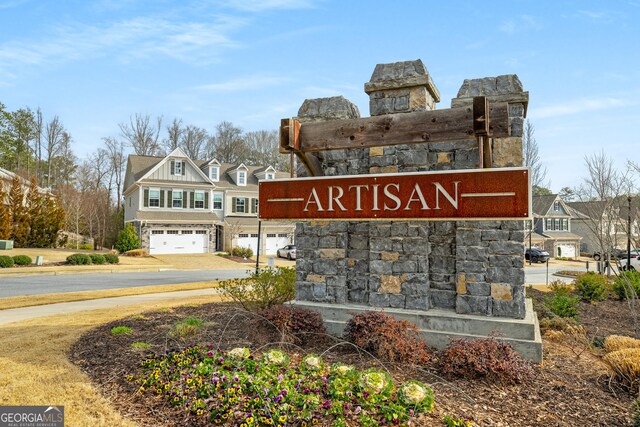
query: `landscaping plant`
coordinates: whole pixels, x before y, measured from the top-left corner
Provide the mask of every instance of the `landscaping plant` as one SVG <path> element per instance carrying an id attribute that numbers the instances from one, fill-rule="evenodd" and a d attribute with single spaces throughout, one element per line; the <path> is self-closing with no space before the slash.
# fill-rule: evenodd
<path id="1" fill-rule="evenodd" d="M 147 251 L 143 249 L 135 249 L 124 252 L 125 257 L 126 256 L 135 257 L 145 257 L 149 255 Z"/>
<path id="2" fill-rule="evenodd" d="M 493 338 L 473 339 L 469 340 L 457 338 L 452 338 L 449 345 L 439 353 L 440 366 L 443 373 L 448 376 L 460 376 L 468 378 L 486 378 L 492 380 L 497 380 L 508 384 L 523 383 L 530 379 L 534 373 L 530 364 L 526 361 L 506 343 Z"/>
<path id="3" fill-rule="evenodd" d="M 234 256 L 246 258 L 251 258 L 253 255 L 253 250 L 249 247 L 236 247 L 231 250 L 231 255 Z"/>
<path id="4" fill-rule="evenodd" d="M 407 426 L 417 414 L 433 409 L 433 392 L 429 387 L 417 381 L 409 381 L 396 387 L 387 371 L 369 369 L 359 372 L 351 366 L 337 363 L 328 368 L 319 355 L 308 355 L 295 364 L 291 363 L 290 355 L 280 350 L 273 349 L 260 356 L 252 356 L 248 348 L 235 348 L 226 353 L 214 351 L 211 344 L 205 347 L 193 346 L 182 350 L 150 357 L 142 362 L 141 372 L 128 374 L 127 378 L 136 384 L 140 392 L 149 392 L 163 397 L 170 404 L 184 409 L 193 417 L 199 418 L 198 424 L 208 421 L 215 425 L 232 425 L 244 427 L 265 426 L 313 426 L 327 420 L 335 427 L 358 426 L 373 427 L 383 425 Z"/>
<path id="5" fill-rule="evenodd" d="M 89 254 L 92 264 L 94 264 L 101 265 L 106 263 L 106 259 L 105 259 L 104 255 L 100 254 Z"/>
<path id="6" fill-rule="evenodd" d="M 12 257 L 15 264 L 18 265 L 28 265 L 32 263 L 32 261 L 31 257 L 24 255 L 17 255 Z"/>
<path id="7" fill-rule="evenodd" d="M 622 271 L 612 284 L 612 290 L 619 299 L 628 299 L 637 298 L 640 294 L 640 272 L 634 271 Z"/>
<path id="8" fill-rule="evenodd" d="M 192 337 L 197 335 L 200 331 L 205 322 L 202 319 L 194 317 L 189 317 L 184 320 L 176 323 L 172 330 L 170 331 L 170 335 L 175 338 L 184 339 Z"/>
<path id="9" fill-rule="evenodd" d="M 14 262 L 13 258 L 9 256 L 1 255 L 0 258 L 0 268 L 8 268 L 13 267 L 15 262 Z"/>
<path id="10" fill-rule="evenodd" d="M 104 254 L 104 258 L 107 263 L 112 264 L 118 264 L 119 262 L 119 258 L 117 254 Z"/>
<path id="11" fill-rule="evenodd" d="M 140 240 L 132 223 L 127 223 L 124 229 L 119 232 L 116 240 L 115 247 L 119 252 L 123 253 L 140 247 Z"/>
<path id="12" fill-rule="evenodd" d="M 424 364 L 432 358 L 426 342 L 421 336 L 416 326 L 407 321 L 399 321 L 385 313 L 373 311 L 367 311 L 355 315 L 348 321 L 345 327 L 345 340 L 353 343 L 379 357 L 390 362 L 399 362 L 417 365 Z"/>
<path id="13" fill-rule="evenodd" d="M 88 265 L 92 264 L 92 261 L 90 256 L 86 254 L 78 253 L 77 254 L 73 254 L 67 257 L 66 260 L 67 264 L 74 265 Z"/>
<path id="14" fill-rule="evenodd" d="M 116 326 L 111 329 L 111 331 L 112 335 L 116 336 L 121 335 L 130 335 L 132 332 L 132 328 L 131 328 L 127 326 Z"/>
<path id="15" fill-rule="evenodd" d="M 252 273 L 249 278 L 233 279 L 219 282 L 219 287 L 224 295 L 241 304 L 244 309 L 251 311 L 260 311 L 270 307 L 284 303 L 291 300 L 295 297 L 295 288 L 296 272 L 294 268 L 288 267 L 278 267 L 274 268 L 264 268 Z"/>
<path id="16" fill-rule="evenodd" d="M 607 298 L 609 284 L 609 280 L 603 275 L 592 272 L 589 272 L 576 278 L 574 284 L 575 287 L 582 299 L 588 302 L 592 302 L 601 301 Z"/>

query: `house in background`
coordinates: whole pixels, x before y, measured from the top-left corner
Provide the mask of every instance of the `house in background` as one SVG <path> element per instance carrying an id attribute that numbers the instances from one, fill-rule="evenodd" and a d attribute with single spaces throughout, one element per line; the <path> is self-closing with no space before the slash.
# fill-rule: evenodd
<path id="1" fill-rule="evenodd" d="M 631 231 L 630 236 L 632 249 L 640 246 L 640 198 L 632 196 L 631 211 L 629 213 L 629 203 L 627 197 L 622 197 L 609 201 L 597 201 L 569 202 L 568 205 L 572 211 L 574 218 L 574 232 L 582 237 L 581 252 L 591 253 L 616 249 L 627 249 L 628 227 L 629 214 L 631 213 Z"/>
<path id="2" fill-rule="evenodd" d="M 579 256 L 581 237 L 572 232 L 572 217 L 571 210 L 563 200 L 558 195 L 552 194 L 553 195 L 532 196 L 533 214 L 533 224 L 530 235 L 526 235 L 526 246 L 531 238 L 531 246 L 537 248 L 545 250 L 553 257 L 575 258 Z"/>
<path id="3" fill-rule="evenodd" d="M 195 253 L 211 253 L 219 251 L 229 251 L 234 247 L 251 247 L 255 254 L 258 248 L 258 181 L 265 179 L 285 178 L 289 175 L 267 166 L 261 167 L 221 163 L 216 160 L 207 161 L 190 159 L 179 147 L 165 157 L 129 155 L 124 184 L 125 223 L 133 223 L 141 240 L 141 246 L 152 254 Z M 264 221 L 261 226 L 260 254 L 275 255 L 277 248 L 293 243 L 295 223 L 277 223 Z"/>

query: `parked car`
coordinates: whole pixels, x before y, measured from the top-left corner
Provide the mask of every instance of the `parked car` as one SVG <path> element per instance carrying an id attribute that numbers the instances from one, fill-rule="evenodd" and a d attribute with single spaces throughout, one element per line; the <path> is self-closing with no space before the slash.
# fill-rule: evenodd
<path id="1" fill-rule="evenodd" d="M 630 265 L 630 270 L 633 271 L 640 271 L 640 259 L 636 254 L 635 258 L 632 254 Z M 620 264 L 620 268 L 623 270 L 627 270 L 627 258 L 624 258 L 619 260 Z"/>
<path id="2" fill-rule="evenodd" d="M 538 249 L 533 248 L 525 250 L 525 259 L 534 263 L 544 263 L 550 258 L 550 254 L 546 251 Z"/>
<path id="3" fill-rule="evenodd" d="M 626 249 L 613 249 L 610 253 L 610 260 L 619 260 L 627 258 L 627 253 Z M 606 252 L 604 255 L 600 252 L 595 252 L 593 255 L 594 261 L 598 261 L 606 259 Z M 639 257 L 640 251 L 636 250 L 631 250 L 631 259 Z"/>
<path id="4" fill-rule="evenodd" d="M 287 245 L 277 250 L 277 254 L 278 258 L 286 258 L 290 260 L 292 260 L 296 259 L 296 246 L 294 245 Z"/>

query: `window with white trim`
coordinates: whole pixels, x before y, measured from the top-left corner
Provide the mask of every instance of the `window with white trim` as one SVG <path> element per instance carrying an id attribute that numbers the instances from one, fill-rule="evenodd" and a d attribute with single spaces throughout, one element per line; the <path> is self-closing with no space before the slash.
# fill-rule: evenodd
<path id="1" fill-rule="evenodd" d="M 181 234 L 185 235 L 188 234 L 193 234 L 193 230 L 182 230 Z"/>
<path id="2" fill-rule="evenodd" d="M 175 188 L 172 192 L 172 207 L 175 208 L 182 208 L 183 206 L 183 194 L 182 190 L 175 190 Z"/>
<path id="3" fill-rule="evenodd" d="M 210 168 L 210 179 L 213 181 L 219 181 L 219 167 L 217 166 L 213 166 L 211 167 Z"/>
<path id="4" fill-rule="evenodd" d="M 257 238 L 258 236 L 258 234 L 251 234 L 251 237 Z"/>
<path id="5" fill-rule="evenodd" d="M 235 198 L 235 213 L 246 213 L 248 212 L 246 204 L 247 199 L 242 197 L 239 197 Z"/>
<path id="6" fill-rule="evenodd" d="M 237 176 L 238 176 L 238 180 L 237 184 L 243 186 L 247 185 L 246 184 L 246 172 L 244 171 L 238 171 Z"/>
<path id="7" fill-rule="evenodd" d="M 238 235 L 240 238 L 244 238 L 249 237 L 249 234 L 243 233 Z"/>
<path id="8" fill-rule="evenodd" d="M 223 208 L 223 194 L 221 193 L 213 193 L 213 209 L 216 210 L 222 210 Z"/>
<path id="9" fill-rule="evenodd" d="M 183 175 L 183 162 L 181 161 L 175 161 L 174 164 L 174 175 Z"/>
<path id="10" fill-rule="evenodd" d="M 552 230 L 552 224 L 553 220 L 548 218 L 545 221 L 545 230 Z"/>
<path id="11" fill-rule="evenodd" d="M 159 207 L 160 205 L 160 190 L 157 188 L 150 188 L 149 191 L 149 207 Z"/>
<path id="12" fill-rule="evenodd" d="M 560 219 L 557 218 L 553 221 L 555 221 L 555 226 L 554 230 L 560 230 Z"/>
<path id="13" fill-rule="evenodd" d="M 197 230 L 196 229 L 195 234 L 203 235 L 207 234 L 207 231 L 205 230 Z"/>
<path id="14" fill-rule="evenodd" d="M 151 234 L 157 235 L 162 234 L 164 234 L 164 230 L 152 230 Z"/>
<path id="15" fill-rule="evenodd" d="M 257 214 L 258 213 L 259 205 L 259 200 L 256 198 L 252 198 L 251 201 L 251 213 Z"/>
<path id="16" fill-rule="evenodd" d="M 275 179 L 275 174 L 271 173 L 266 173 L 266 179 L 269 180 Z"/>
<path id="17" fill-rule="evenodd" d="M 198 191 L 194 194 L 195 199 L 194 204 L 194 205 L 196 209 L 204 209 L 204 192 Z"/>
<path id="18" fill-rule="evenodd" d="M 167 234 L 175 235 L 179 234 L 179 231 L 177 230 L 167 230 Z"/>
<path id="19" fill-rule="evenodd" d="M 271 234 L 273 233 L 268 233 L 266 237 L 269 238 L 273 238 L 277 237 L 275 233 Z"/>

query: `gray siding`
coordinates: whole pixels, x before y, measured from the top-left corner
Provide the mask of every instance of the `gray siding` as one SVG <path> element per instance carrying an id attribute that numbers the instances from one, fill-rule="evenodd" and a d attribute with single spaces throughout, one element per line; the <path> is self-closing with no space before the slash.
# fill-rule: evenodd
<path id="1" fill-rule="evenodd" d="M 177 182 L 193 182 L 204 183 L 206 182 L 198 172 L 189 162 L 184 159 L 174 159 L 177 161 L 185 161 L 185 175 L 171 175 L 171 160 L 169 159 L 147 178 L 151 180 L 171 180 Z"/>
<path id="2" fill-rule="evenodd" d="M 125 199 L 125 209 L 124 218 L 125 222 L 131 221 L 135 219 L 136 213 L 139 209 L 141 205 L 139 194 L 139 189 L 137 189 L 130 193 Z"/>

